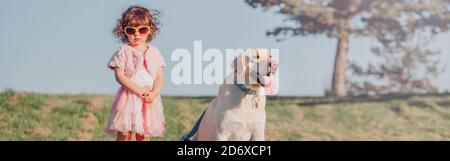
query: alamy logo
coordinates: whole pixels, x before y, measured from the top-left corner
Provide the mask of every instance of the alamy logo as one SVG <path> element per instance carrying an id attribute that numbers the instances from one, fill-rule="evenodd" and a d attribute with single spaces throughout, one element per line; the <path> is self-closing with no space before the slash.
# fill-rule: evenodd
<path id="1" fill-rule="evenodd" d="M 207 49 L 204 51 L 202 41 L 194 41 L 194 49 L 193 53 L 186 49 L 180 48 L 173 51 L 170 58 L 171 61 L 176 62 L 171 71 L 171 80 L 175 85 L 186 84 L 221 84 L 225 83 L 230 84 L 235 82 L 231 81 L 224 81 L 227 76 L 233 76 L 238 77 L 235 79 L 241 79 L 243 84 L 252 84 L 263 83 L 262 78 L 271 77 L 277 84 L 279 81 L 279 74 L 277 74 L 278 64 L 273 64 L 279 61 L 279 49 L 225 49 L 225 53 L 218 49 L 214 48 Z"/>

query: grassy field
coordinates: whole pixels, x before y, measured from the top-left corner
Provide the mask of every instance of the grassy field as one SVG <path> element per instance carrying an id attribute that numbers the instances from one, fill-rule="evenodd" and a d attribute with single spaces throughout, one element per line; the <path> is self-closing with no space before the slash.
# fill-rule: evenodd
<path id="1" fill-rule="evenodd" d="M 430 96 L 378 97 L 333 99 L 335 98 L 270 98 L 266 107 L 267 115 L 266 140 L 450 140 L 450 95 L 435 95 Z M 93 95 L 53 95 L 17 92 L 9 89 L 0 93 L 0 140 L 114 140 L 115 138 L 104 133 L 104 129 L 107 123 L 113 96 Z M 195 121 L 211 98 L 163 97 L 165 110 L 167 134 L 165 138 L 154 138 L 151 140 L 177 140 L 184 133 L 190 130 Z"/>

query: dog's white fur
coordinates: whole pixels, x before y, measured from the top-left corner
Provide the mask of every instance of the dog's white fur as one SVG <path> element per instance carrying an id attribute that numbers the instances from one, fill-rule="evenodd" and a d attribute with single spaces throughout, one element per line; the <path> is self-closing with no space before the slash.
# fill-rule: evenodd
<path id="1" fill-rule="evenodd" d="M 265 110 L 266 98 L 264 94 L 264 86 L 257 84 L 245 84 L 245 86 L 261 92 L 257 96 L 243 93 L 236 85 L 224 83 L 220 86 L 218 96 L 213 101 L 208 104 L 207 109 L 201 122 L 198 131 L 193 138 L 193 140 L 198 141 L 265 141 L 265 136 L 266 113 Z M 238 64 L 231 65 L 235 68 L 243 67 L 241 68 L 245 69 L 237 73 L 239 82 L 246 82 L 245 79 L 249 80 L 252 79 L 256 80 L 256 78 L 246 77 L 246 75 L 239 77 L 243 74 L 248 74 L 255 70 L 256 67 L 245 61 L 258 63 L 262 61 L 273 61 L 271 55 L 268 50 L 262 49 L 254 49 L 252 50 L 247 50 L 235 59 Z M 232 74 L 226 78 L 225 82 L 234 82 L 234 75 Z M 260 59 L 256 57 L 255 53 L 259 53 Z M 257 105 L 255 105 L 254 99 L 258 101 Z"/>

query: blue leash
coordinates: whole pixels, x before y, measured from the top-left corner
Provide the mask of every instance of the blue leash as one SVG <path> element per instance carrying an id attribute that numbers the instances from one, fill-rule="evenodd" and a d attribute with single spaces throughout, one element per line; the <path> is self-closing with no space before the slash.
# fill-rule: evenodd
<path id="1" fill-rule="evenodd" d="M 188 139 L 190 138 L 197 132 L 201 121 L 206 111 L 206 108 L 205 111 L 204 110 L 201 116 L 200 116 L 194 126 L 190 132 L 180 137 L 180 141 L 192 141 Z"/>

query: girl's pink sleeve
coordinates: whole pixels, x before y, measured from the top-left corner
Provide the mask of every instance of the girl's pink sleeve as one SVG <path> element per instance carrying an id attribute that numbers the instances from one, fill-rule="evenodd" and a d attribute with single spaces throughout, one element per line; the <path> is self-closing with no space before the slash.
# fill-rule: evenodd
<path id="1" fill-rule="evenodd" d="M 155 48 L 156 54 L 157 59 L 159 63 L 159 66 L 164 68 L 165 66 L 166 68 L 166 64 L 165 61 L 160 52 L 157 48 Z"/>
<path id="2" fill-rule="evenodd" d="M 113 55 L 108 63 L 108 65 L 107 65 L 110 69 L 114 70 L 114 68 L 120 68 L 125 69 L 125 65 L 126 57 L 123 51 L 121 50 L 117 50 L 119 51 L 116 51 L 114 55 Z"/>

